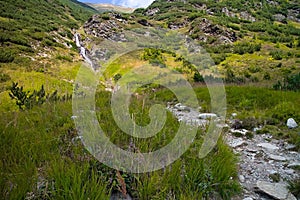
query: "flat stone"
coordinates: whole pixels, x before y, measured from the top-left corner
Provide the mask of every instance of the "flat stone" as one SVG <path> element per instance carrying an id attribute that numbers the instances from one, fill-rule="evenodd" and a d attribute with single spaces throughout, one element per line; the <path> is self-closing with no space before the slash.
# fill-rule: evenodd
<path id="1" fill-rule="evenodd" d="M 201 113 L 201 115 L 200 113 L 198 117 L 201 119 L 208 119 L 217 118 L 217 115 L 213 113 Z"/>
<path id="2" fill-rule="evenodd" d="M 291 163 L 286 167 L 291 168 L 295 168 L 300 167 L 300 163 L 298 162 L 293 162 L 295 163 Z"/>
<path id="3" fill-rule="evenodd" d="M 230 129 L 230 132 L 234 134 L 240 134 L 244 136 L 249 132 L 249 131 L 245 129 L 239 130 L 234 129 Z"/>
<path id="4" fill-rule="evenodd" d="M 230 141 L 229 142 L 229 146 L 233 148 L 236 148 L 243 145 L 244 144 L 245 144 L 247 143 L 243 140 L 239 138 L 240 139 L 234 139 Z"/>
<path id="5" fill-rule="evenodd" d="M 276 146 L 272 144 L 268 143 L 261 143 L 256 146 L 258 146 L 271 151 L 277 150 L 280 149 Z"/>
<path id="6" fill-rule="evenodd" d="M 285 157 L 271 154 L 270 153 L 269 158 L 276 161 L 286 161 L 287 159 Z"/>
<path id="7" fill-rule="evenodd" d="M 257 185 L 258 189 L 263 192 L 274 198 L 280 200 L 284 200 L 288 198 L 289 192 L 286 185 L 281 183 L 271 183 L 263 181 L 258 181 L 256 185 Z"/>
<path id="8" fill-rule="evenodd" d="M 253 200 L 253 198 L 249 197 L 245 198 L 242 200 Z"/>
<path id="9" fill-rule="evenodd" d="M 242 175 L 240 175 L 238 176 L 241 183 L 244 183 L 245 181 L 245 177 Z"/>
<path id="10" fill-rule="evenodd" d="M 289 145 L 285 146 L 285 149 L 288 150 L 295 150 L 296 148 L 296 146 L 292 144 L 287 144 Z"/>

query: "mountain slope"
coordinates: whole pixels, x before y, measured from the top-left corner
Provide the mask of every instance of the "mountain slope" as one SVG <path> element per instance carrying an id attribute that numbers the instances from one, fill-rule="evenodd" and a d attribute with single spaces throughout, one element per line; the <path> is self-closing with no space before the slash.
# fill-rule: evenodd
<path id="1" fill-rule="evenodd" d="M 57 47 L 64 48 L 71 48 L 72 35 L 71 30 L 74 29 L 78 29 L 83 22 L 88 19 L 89 16 L 96 12 L 94 9 L 82 3 L 72 0 L 60 0 L 42 1 L 30 0 L 24 1 L 20 0 L 12 1 L 5 0 L 0 2 L 0 53 L 0 63 L 7 63 L 11 62 L 20 63 L 24 63 L 24 59 L 28 61 L 37 59 L 39 53 L 41 55 L 46 53 L 48 48 L 52 49 Z"/>
<path id="2" fill-rule="evenodd" d="M 121 6 L 114 5 L 110 4 L 101 4 L 85 3 L 88 5 L 94 8 L 98 11 L 101 12 L 112 11 L 124 13 L 131 13 L 135 10 L 133 8 L 129 8 Z"/>
<path id="3" fill-rule="evenodd" d="M 192 38 L 205 48 L 210 53 L 216 64 L 218 69 L 222 72 L 227 82 L 232 83 L 258 82 L 261 84 L 268 84 L 273 83 L 291 74 L 295 74 L 299 72 L 300 54 L 300 6 L 297 1 L 287 1 L 283 0 L 271 1 L 267 0 L 263 1 L 254 0 L 250 1 L 238 0 L 229 1 L 229 0 L 216 1 L 208 0 L 191 0 L 187 1 L 177 0 L 156 0 L 147 9 L 136 9 L 133 14 L 116 17 L 112 14 L 109 16 L 106 14 L 101 16 L 94 22 L 92 18 L 85 26 L 85 30 L 88 35 L 107 38 L 107 36 L 114 32 L 116 33 L 123 29 L 127 29 L 146 26 L 160 27 L 175 30 Z M 107 34 L 100 31 L 98 27 L 110 27 Z M 114 28 L 108 24 L 115 24 Z"/>

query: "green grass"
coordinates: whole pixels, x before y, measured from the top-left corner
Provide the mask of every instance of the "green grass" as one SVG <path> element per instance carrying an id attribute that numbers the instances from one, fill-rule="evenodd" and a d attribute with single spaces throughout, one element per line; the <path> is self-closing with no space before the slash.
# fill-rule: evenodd
<path id="1" fill-rule="evenodd" d="M 71 119 L 71 102 L 61 102 L 34 107 L 30 110 L 11 112 L 4 112 L 5 117 L 0 121 L 1 145 L 1 180 L 0 184 L 2 199 L 22 199 L 34 194 L 37 198 L 54 199 L 108 199 L 110 192 L 120 189 L 121 185 L 116 175 L 116 171 L 101 164 L 92 157 L 83 147 L 80 142 L 72 139 L 78 135 Z M 168 196 L 173 199 L 199 199 L 214 196 L 218 196 L 227 199 L 239 192 L 239 186 L 236 178 L 237 172 L 236 159 L 231 150 L 220 140 L 216 148 L 205 158 L 200 160 L 197 156 L 202 140 L 202 131 L 199 130 L 195 144 L 176 162 L 162 170 L 144 174 L 132 174 L 122 173 L 126 184 L 127 191 L 134 197 L 141 199 L 164 199 Z M 113 121 L 111 111 L 108 107 L 110 93 L 100 92 L 97 96 L 96 106 L 102 109 L 97 115 L 101 126 L 113 142 L 119 146 L 128 150 L 130 137 L 122 132 Z M 169 112 L 166 126 L 155 137 L 148 139 L 133 139 L 134 144 L 141 152 L 157 149 L 169 143 L 173 138 L 178 126 L 176 119 Z M 148 110 L 154 100 L 145 101 L 146 103 L 136 99 L 132 101 L 131 110 L 138 124 L 147 124 Z M 41 188 L 37 189 L 37 182 Z"/>

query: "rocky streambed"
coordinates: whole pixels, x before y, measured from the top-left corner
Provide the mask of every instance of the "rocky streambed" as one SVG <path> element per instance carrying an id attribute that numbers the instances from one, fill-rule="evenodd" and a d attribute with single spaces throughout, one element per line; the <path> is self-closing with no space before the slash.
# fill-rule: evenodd
<path id="1" fill-rule="evenodd" d="M 288 189 L 288 182 L 300 177 L 299 171 L 300 163 L 300 156 L 299 152 L 295 151 L 295 146 L 284 141 L 275 139 L 269 134 L 252 134 L 253 130 L 238 129 L 230 128 L 235 121 L 234 118 L 237 115 L 233 114 L 232 119 L 227 121 L 224 127 L 228 127 L 228 131 L 223 136 L 227 144 L 232 147 L 234 153 L 238 156 L 239 160 L 238 164 L 239 166 L 239 181 L 243 189 L 243 194 L 235 199 L 240 200 L 269 200 L 273 199 L 288 200 L 296 200 L 296 197 L 292 195 Z M 201 113 L 196 110 L 180 104 L 166 107 L 177 117 L 178 121 L 183 121 L 189 124 L 204 128 L 209 122 L 209 117 L 217 117 L 216 115 L 209 113 Z"/>

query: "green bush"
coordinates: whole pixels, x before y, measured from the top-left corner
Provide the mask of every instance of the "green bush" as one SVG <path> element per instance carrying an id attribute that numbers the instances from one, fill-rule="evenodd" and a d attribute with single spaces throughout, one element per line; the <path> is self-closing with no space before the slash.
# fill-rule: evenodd
<path id="1" fill-rule="evenodd" d="M 275 84 L 273 85 L 273 89 L 278 90 L 287 90 L 296 91 L 300 91 L 300 73 L 294 75 L 292 75 L 285 78 L 284 79 L 283 83 L 280 82 L 282 81 L 279 81 Z"/>

